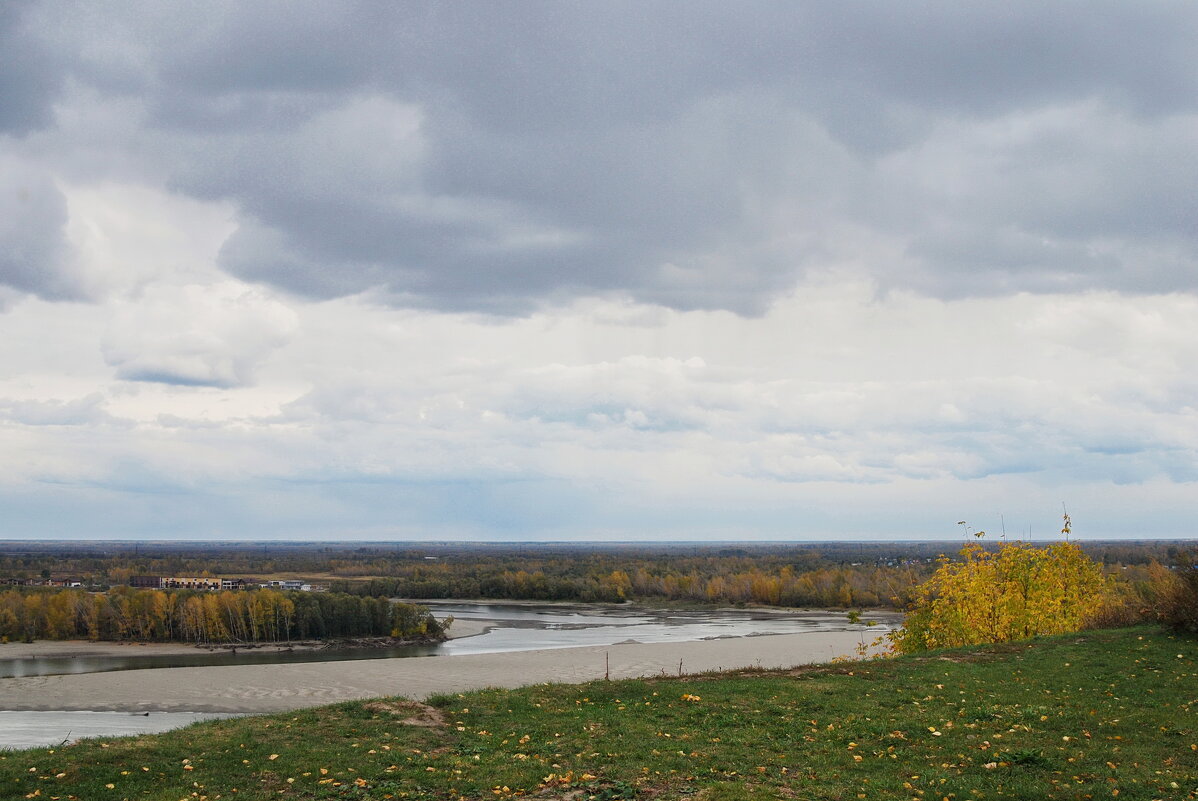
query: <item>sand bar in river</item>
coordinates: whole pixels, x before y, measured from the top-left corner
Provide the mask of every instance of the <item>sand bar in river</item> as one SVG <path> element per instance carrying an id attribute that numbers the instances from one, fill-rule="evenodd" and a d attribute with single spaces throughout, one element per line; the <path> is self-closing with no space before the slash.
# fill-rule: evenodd
<path id="1" fill-rule="evenodd" d="M 189 667 L 0 679 L 0 710 L 81 710 L 267 713 L 369 697 L 400 695 L 419 699 L 432 694 L 490 687 L 515 687 L 546 682 L 581 682 L 602 678 L 609 664 L 611 679 L 677 673 L 680 659 L 685 673 L 744 667 L 781 667 L 823 661 L 852 652 L 862 638 L 859 632 L 815 632 L 673 643 L 635 643 L 549 650 L 398 659 L 207 667 Z"/>

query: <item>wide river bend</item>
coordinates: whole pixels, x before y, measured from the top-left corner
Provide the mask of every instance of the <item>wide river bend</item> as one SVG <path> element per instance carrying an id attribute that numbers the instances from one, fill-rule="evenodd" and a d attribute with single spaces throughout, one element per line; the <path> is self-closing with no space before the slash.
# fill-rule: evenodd
<path id="1" fill-rule="evenodd" d="M 864 614 L 877 625 L 850 624 L 844 612 L 746 609 L 668 610 L 629 606 L 442 602 L 427 604 L 437 617 L 454 616 L 460 629 L 478 633 L 431 646 L 405 646 L 400 648 L 279 652 L 241 651 L 237 653 L 173 648 L 167 653 L 107 647 L 89 656 L 85 644 L 72 656 L 30 655 L 6 659 L 0 645 L 0 748 L 55 744 L 85 736 L 132 734 L 165 730 L 213 715 L 274 711 L 373 695 L 400 694 L 421 698 L 429 693 L 483 686 L 514 686 L 541 681 L 581 681 L 602 676 L 609 665 L 613 677 L 675 671 L 676 662 L 691 671 L 757 665 L 769 667 L 830 659 L 902 623 L 900 614 L 883 612 Z"/>

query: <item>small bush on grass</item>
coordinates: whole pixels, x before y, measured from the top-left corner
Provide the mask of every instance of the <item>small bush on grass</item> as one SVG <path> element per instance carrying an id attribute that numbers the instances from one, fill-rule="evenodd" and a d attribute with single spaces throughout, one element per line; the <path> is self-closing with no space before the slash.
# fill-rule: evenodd
<path id="1" fill-rule="evenodd" d="M 1175 572 L 1171 572 L 1164 569 L 1155 576 L 1158 618 L 1169 628 L 1180 633 L 1198 634 L 1198 554 L 1188 553 L 1180 559 Z"/>

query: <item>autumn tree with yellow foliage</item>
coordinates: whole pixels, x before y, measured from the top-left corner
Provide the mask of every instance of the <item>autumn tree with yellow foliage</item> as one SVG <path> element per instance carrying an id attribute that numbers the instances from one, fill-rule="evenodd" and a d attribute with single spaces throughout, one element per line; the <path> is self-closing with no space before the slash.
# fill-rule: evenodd
<path id="1" fill-rule="evenodd" d="M 1099 564 L 1085 555 L 1077 544 L 1065 541 L 1042 547 L 1020 542 L 1002 542 L 996 550 L 987 550 L 978 542 L 967 543 L 956 561 L 942 557 L 940 566 L 930 579 L 918 587 L 903 627 L 891 636 L 897 651 L 907 654 L 936 648 L 1009 641 L 1079 630 L 1103 608 L 1112 589 Z M 1071 528 L 1067 514 L 1063 533 L 1067 536 Z"/>

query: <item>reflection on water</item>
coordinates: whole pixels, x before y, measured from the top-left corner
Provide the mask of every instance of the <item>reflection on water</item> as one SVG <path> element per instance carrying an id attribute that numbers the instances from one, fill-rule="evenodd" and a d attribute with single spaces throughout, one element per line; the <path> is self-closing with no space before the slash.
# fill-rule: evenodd
<path id="1" fill-rule="evenodd" d="M 28 712 L 0 711 L 0 749 L 23 748 L 57 745 L 87 737 L 132 735 L 161 732 L 206 720 L 234 717 L 230 714 L 175 712 L 156 712 L 132 715 L 128 713 L 72 711 Z"/>
<path id="2" fill-rule="evenodd" d="M 0 660 L 0 679 L 6 678 L 162 668 L 318 662 L 422 656 L 439 654 L 438 645 L 408 645 L 391 648 L 328 649 L 284 651 L 241 650 L 235 653 L 224 651 L 198 651 L 193 654 L 166 654 L 94 655 L 47 657 Z"/>

